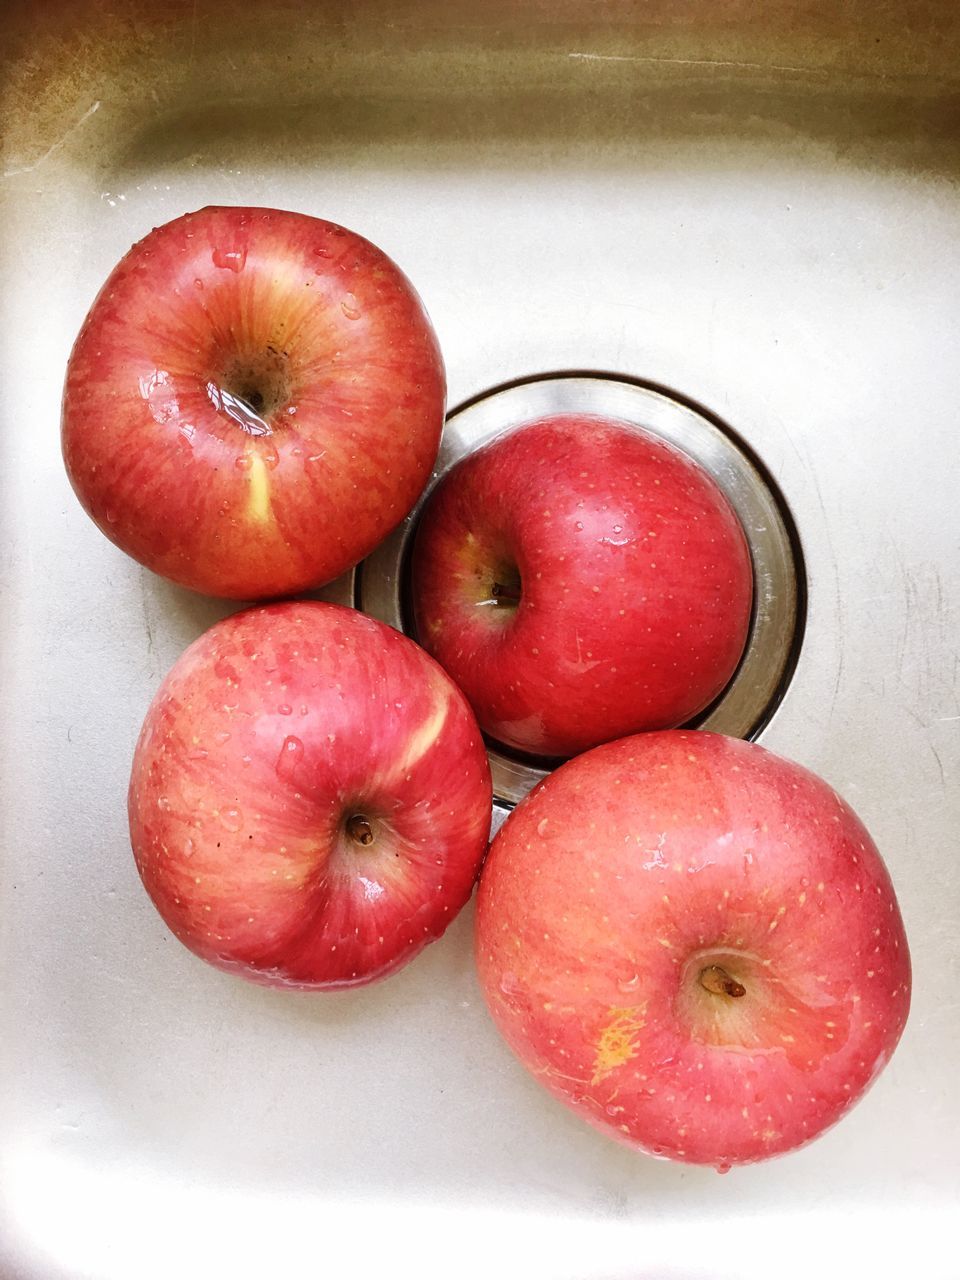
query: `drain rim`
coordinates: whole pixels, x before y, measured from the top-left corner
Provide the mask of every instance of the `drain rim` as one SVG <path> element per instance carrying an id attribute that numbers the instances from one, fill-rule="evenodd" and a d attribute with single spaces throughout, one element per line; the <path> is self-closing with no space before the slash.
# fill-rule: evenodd
<path id="1" fill-rule="evenodd" d="M 437 482 L 456 462 L 507 429 L 544 417 L 568 413 L 592 414 L 618 419 L 646 430 L 682 450 L 714 478 L 738 515 L 748 542 L 754 579 L 754 598 L 747 644 L 736 672 L 716 700 L 687 726 L 755 741 L 780 705 L 796 666 L 805 625 L 806 580 L 800 540 L 786 501 L 762 463 L 728 426 L 696 404 L 654 384 L 617 375 L 593 373 L 560 373 L 532 377 L 491 388 L 449 412 L 437 462 L 420 500 L 402 524 L 360 565 L 354 579 L 354 606 L 417 639 L 405 598 L 407 561 L 420 512 Z M 508 811 L 562 761 L 538 763 L 523 759 L 488 739 L 495 807 Z"/>

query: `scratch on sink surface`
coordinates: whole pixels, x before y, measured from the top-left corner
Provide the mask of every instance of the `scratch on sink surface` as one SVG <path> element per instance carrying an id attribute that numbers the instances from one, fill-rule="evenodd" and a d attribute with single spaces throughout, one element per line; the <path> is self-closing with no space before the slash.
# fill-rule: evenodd
<path id="1" fill-rule="evenodd" d="M 912 719 L 915 724 L 920 728 L 926 730 L 928 726 L 926 721 L 923 716 L 912 707 L 906 704 L 901 704 L 901 710 Z"/>
<path id="2" fill-rule="evenodd" d="M 838 649 L 838 658 L 836 675 L 832 694 L 830 711 L 831 717 L 835 710 L 838 699 L 842 681 L 844 662 L 844 651 L 843 644 L 841 639 Z"/>
<path id="3" fill-rule="evenodd" d="M 896 644 L 896 660 L 897 678 L 902 684 L 905 670 L 911 617 L 914 603 L 912 589 L 913 583 L 898 539 L 888 532 L 896 564 L 899 574 L 904 605 L 903 623 L 898 632 Z"/>
<path id="4" fill-rule="evenodd" d="M 786 64 L 769 64 L 744 60 L 694 59 L 665 56 L 645 55 L 606 54 L 586 51 L 572 51 L 567 54 L 568 59 L 584 61 L 613 62 L 672 66 L 786 72 L 801 74 L 822 74 L 822 69 Z"/>
<path id="5" fill-rule="evenodd" d="M 30 164 L 6 170 L 2 174 L 3 179 L 9 178 L 33 172 L 37 169 L 64 146 L 73 134 L 77 131 L 94 115 L 101 105 L 100 99 L 94 101 L 79 119 L 39 157 Z"/>
<path id="6" fill-rule="evenodd" d="M 141 569 L 139 577 L 140 594 L 142 613 L 147 641 L 146 655 L 149 661 L 151 671 L 158 675 L 157 662 L 157 651 L 153 623 L 151 618 L 145 577 L 146 571 Z"/>
<path id="7" fill-rule="evenodd" d="M 939 753 L 934 745 L 930 743 L 930 748 L 938 766 L 941 780 L 941 785 L 945 787 L 945 774 L 942 760 Z"/>

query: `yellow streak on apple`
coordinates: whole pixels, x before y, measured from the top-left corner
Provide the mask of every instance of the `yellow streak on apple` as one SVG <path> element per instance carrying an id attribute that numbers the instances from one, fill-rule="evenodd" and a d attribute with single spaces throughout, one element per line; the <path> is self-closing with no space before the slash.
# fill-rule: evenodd
<path id="1" fill-rule="evenodd" d="M 440 735 L 450 709 L 450 691 L 436 679 L 433 686 L 437 697 L 430 715 L 420 726 L 409 740 L 408 748 L 397 768 L 398 774 L 403 774 L 410 770 L 424 755 Z"/>
<path id="2" fill-rule="evenodd" d="M 609 1011 L 610 1019 L 601 1031 L 597 1041 L 593 1076 L 590 1083 L 594 1086 L 616 1069 L 635 1057 L 637 1051 L 636 1036 L 645 1024 L 644 1016 L 646 1009 L 645 1005 L 641 1007 L 612 1007 Z"/>
<path id="3" fill-rule="evenodd" d="M 272 517 L 269 474 L 262 456 L 252 449 L 248 455 L 250 463 L 249 474 L 249 487 L 247 505 L 247 514 L 250 520 L 262 524 L 268 522 Z"/>

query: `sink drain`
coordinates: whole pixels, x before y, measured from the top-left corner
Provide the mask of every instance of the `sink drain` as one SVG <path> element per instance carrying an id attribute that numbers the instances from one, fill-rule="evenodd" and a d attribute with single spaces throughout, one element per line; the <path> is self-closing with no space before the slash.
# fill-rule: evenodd
<path id="1" fill-rule="evenodd" d="M 438 461 L 429 486 L 412 514 L 360 567 L 354 579 L 355 606 L 416 638 L 406 597 L 407 561 L 419 513 L 432 487 L 457 461 L 506 429 L 540 418 L 565 413 L 585 413 L 617 419 L 642 427 L 685 452 L 713 476 L 738 515 L 749 543 L 754 579 L 754 600 L 749 636 L 740 665 L 721 695 L 690 724 L 741 738 L 755 738 L 769 720 L 783 696 L 796 661 L 804 623 L 804 573 L 798 538 L 786 505 L 773 482 L 741 442 L 703 411 L 653 386 L 606 376 L 561 375 L 538 378 L 495 388 L 454 411 L 447 420 Z M 514 806 L 549 770 L 551 763 L 535 761 L 488 742 L 496 801 L 502 806 Z"/>

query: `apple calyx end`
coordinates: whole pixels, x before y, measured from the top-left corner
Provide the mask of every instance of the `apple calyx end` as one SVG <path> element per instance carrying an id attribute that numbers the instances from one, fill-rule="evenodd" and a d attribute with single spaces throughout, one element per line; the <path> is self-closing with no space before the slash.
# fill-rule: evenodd
<path id="1" fill-rule="evenodd" d="M 732 977 L 719 965 L 714 964 L 707 966 L 700 971 L 699 978 L 700 985 L 706 990 L 714 994 L 728 996 L 734 998 L 742 998 L 746 993 L 746 989 L 742 984 Z"/>

